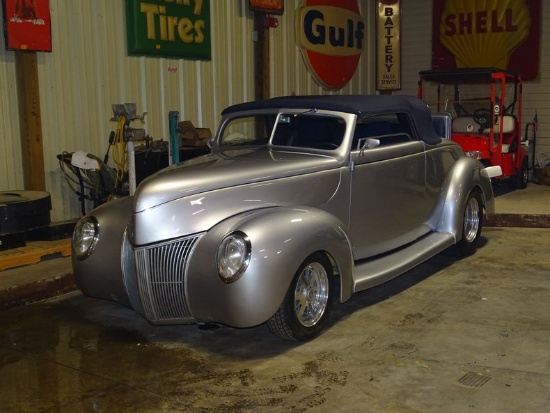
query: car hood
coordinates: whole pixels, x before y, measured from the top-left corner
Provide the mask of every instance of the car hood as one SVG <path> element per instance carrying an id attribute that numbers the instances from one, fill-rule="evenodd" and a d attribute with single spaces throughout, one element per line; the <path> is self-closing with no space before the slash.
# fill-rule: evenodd
<path id="1" fill-rule="evenodd" d="M 247 184 L 258 183 L 288 177 L 317 172 L 337 168 L 339 164 L 335 158 L 324 155 L 285 151 L 276 151 L 265 148 L 259 149 L 242 149 L 210 154 L 166 168 L 149 177 L 138 186 L 134 199 L 134 212 L 137 213 L 180 198 L 191 196 L 210 191 Z M 326 188 L 328 194 L 333 192 L 335 188 Z"/>

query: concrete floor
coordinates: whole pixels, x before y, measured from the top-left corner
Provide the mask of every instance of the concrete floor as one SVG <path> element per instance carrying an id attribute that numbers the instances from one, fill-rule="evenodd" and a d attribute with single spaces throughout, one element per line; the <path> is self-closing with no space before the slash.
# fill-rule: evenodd
<path id="1" fill-rule="evenodd" d="M 495 208 L 497 214 L 550 215 L 550 186 L 539 185 L 531 183 L 524 190 L 511 190 L 506 181 L 498 184 L 493 185 L 495 196 Z"/>
<path id="2" fill-rule="evenodd" d="M 0 312 L 0 411 L 5 412 L 320 412 L 375 412 L 379 413 L 458 412 L 532 413 L 550 411 L 550 231 L 545 228 L 485 227 L 482 246 L 474 256 L 459 261 L 440 255 L 398 278 L 379 287 L 357 294 L 348 303 L 335 305 L 330 327 L 316 340 L 302 345 L 280 340 L 263 327 L 251 329 L 201 329 L 196 326 L 153 327 L 131 311 L 116 304 L 84 297 L 78 291 L 26 306 L 19 306 Z M 531 186 L 525 191 L 533 191 L 521 210 L 537 216 L 547 214 L 550 187 Z M 497 209 L 511 208 L 515 201 L 504 198 L 523 197 L 530 192 L 498 194 Z M 66 258 L 42 263 L 34 272 L 49 264 L 50 272 Z M 0 281 L 13 275 L 10 269 L 0 276 Z"/>

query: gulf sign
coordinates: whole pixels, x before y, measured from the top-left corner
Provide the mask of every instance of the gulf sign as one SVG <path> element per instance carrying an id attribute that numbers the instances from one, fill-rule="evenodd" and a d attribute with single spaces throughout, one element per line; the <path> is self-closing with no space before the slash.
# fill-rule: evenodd
<path id="1" fill-rule="evenodd" d="M 359 8 L 356 0 L 303 0 L 301 5 L 296 11 L 296 42 L 301 51 L 307 66 L 316 81 L 327 89 L 340 89 L 348 83 L 356 72 L 365 43 L 365 24 L 360 14 Z"/>

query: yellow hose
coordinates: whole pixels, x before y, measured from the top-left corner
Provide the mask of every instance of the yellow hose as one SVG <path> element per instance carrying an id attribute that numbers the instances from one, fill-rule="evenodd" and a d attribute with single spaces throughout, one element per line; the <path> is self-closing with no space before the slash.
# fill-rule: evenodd
<path id="1" fill-rule="evenodd" d="M 115 132 L 115 136 L 113 144 L 113 161 L 115 165 L 116 171 L 116 180 L 115 187 L 118 187 L 119 183 L 124 181 L 124 178 L 127 167 L 127 160 L 126 143 L 124 139 L 126 124 L 126 116 L 119 116 L 117 123 L 117 127 Z"/>

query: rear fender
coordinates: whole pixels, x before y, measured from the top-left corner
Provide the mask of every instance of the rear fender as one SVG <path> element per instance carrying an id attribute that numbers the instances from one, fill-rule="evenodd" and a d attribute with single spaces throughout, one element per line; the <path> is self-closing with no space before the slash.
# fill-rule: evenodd
<path id="1" fill-rule="evenodd" d="M 484 166 L 478 161 L 470 157 L 461 157 L 449 172 L 446 180 L 443 186 L 437 208 L 428 224 L 438 232 L 443 232 L 451 234 L 455 237 L 455 242 L 458 242 L 461 236 L 461 232 L 463 216 L 463 212 L 469 195 L 472 190 L 479 190 L 482 196 L 483 208 L 487 218 L 494 213 L 494 196 L 489 176 L 484 171 Z"/>
<path id="2" fill-rule="evenodd" d="M 217 322 L 237 327 L 248 327 L 260 324 L 268 320 L 278 309 L 298 268 L 311 253 L 324 250 L 335 263 L 344 288 L 351 289 L 352 256 L 345 227 L 341 221 L 327 212 L 314 208 L 281 208 L 277 207 L 249 212 L 234 216 L 220 223 L 206 233 L 197 244 L 189 263 L 187 281 L 188 300 L 193 317 L 199 322 Z M 221 280 L 218 274 L 216 263 L 216 254 L 221 241 L 227 235 L 236 231 L 243 232 L 249 237 L 252 251 L 249 265 L 241 277 L 232 283 L 227 283 Z"/>

